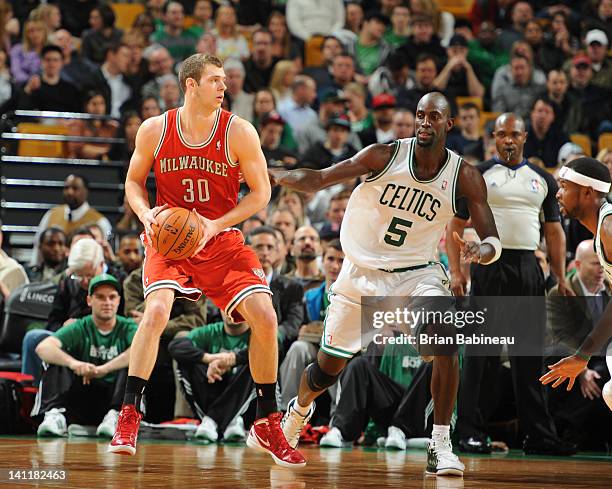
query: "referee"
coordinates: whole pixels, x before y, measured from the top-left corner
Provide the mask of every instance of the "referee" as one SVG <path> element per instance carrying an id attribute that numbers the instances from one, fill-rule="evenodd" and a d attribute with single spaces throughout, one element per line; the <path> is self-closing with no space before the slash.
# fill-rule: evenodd
<path id="1" fill-rule="evenodd" d="M 543 214 L 543 231 L 551 263 L 551 272 L 557 280 L 560 295 L 573 295 L 565 281 L 565 236 L 561 225 L 558 205 L 555 197 L 558 187 L 553 177 L 545 171 L 531 164 L 524 158 L 523 150 L 527 134 L 523 120 L 515 114 L 506 113 L 499 116 L 495 123 L 494 134 L 498 156 L 477 166 L 487 183 L 488 201 L 494 215 L 503 250 L 500 259 L 490 266 L 473 265 L 471 273 L 471 294 L 475 296 L 545 296 L 545 280 L 534 253 L 540 242 L 541 218 Z M 543 369 L 542 357 L 510 356 L 513 385 L 521 433 L 525 436 L 522 449 L 529 454 L 568 455 L 576 452 L 575 447 L 560 440 L 547 407 L 546 396 L 538 381 Z M 481 391 L 486 395 L 494 390 L 499 379 L 495 377 L 486 382 L 485 369 L 486 361 L 500 363 L 498 358 L 470 356 L 468 348 L 463 368 L 458 403 L 457 431 L 460 450 L 475 453 L 490 453 L 492 449 L 489 439 L 484 432 L 479 408 Z M 466 202 L 458 201 L 456 214 L 447 229 L 447 249 L 452 280 L 451 286 L 455 295 L 465 295 L 467 281 L 460 268 L 459 248 L 452 237 L 455 230 L 461 236 L 469 218 Z"/>

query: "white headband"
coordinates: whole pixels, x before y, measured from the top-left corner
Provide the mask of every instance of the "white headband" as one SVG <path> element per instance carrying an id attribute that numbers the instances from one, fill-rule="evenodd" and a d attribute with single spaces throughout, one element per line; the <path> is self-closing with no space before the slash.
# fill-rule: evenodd
<path id="1" fill-rule="evenodd" d="M 595 190 L 600 192 L 607 193 L 610 191 L 611 184 L 579 173 L 572 169 L 567 167 L 562 167 L 559 172 L 559 177 L 585 187 L 591 187 Z"/>

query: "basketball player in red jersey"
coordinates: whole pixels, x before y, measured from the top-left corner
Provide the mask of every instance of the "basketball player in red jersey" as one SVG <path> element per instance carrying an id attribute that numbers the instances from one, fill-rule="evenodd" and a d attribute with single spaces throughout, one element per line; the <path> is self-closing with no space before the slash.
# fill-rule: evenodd
<path id="1" fill-rule="evenodd" d="M 254 252 L 245 245 L 241 232 L 233 227 L 265 207 L 270 199 L 271 190 L 264 158 L 257 133 L 251 124 L 221 108 L 226 88 L 222 63 L 216 57 L 196 54 L 185 60 L 178 77 L 185 96 L 184 106 L 144 121 L 137 134 L 136 145 L 126 179 L 125 190 L 131 206 L 145 227 L 145 259 L 143 273 L 145 312 L 132 344 L 124 402 L 109 451 L 116 453 L 134 454 L 141 415 L 139 411 L 141 397 L 157 356 L 160 335 L 166 326 L 174 299 L 179 296 L 196 301 L 203 293 L 235 321 L 246 320 L 251 328 L 249 362 L 257 393 L 257 419 L 249 433 L 247 445 L 269 453 L 277 464 L 293 467 L 306 465 L 303 456 L 288 444 L 280 427 L 281 413 L 277 412 L 275 395 L 278 363 L 277 320 L 264 272 Z M 198 247 L 190 258 L 172 261 L 164 258 L 150 245 L 157 214 L 168 206 L 192 209 L 198 214 L 204 231 Z M 156 207 L 150 208 L 145 183 L 152 166 L 156 177 L 157 193 Z M 240 173 L 248 185 L 250 192 L 237 204 Z"/>

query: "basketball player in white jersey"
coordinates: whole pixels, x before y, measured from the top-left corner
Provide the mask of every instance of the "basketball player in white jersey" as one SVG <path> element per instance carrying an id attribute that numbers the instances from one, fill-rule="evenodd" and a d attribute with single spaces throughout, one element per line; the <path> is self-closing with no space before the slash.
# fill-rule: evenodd
<path id="1" fill-rule="evenodd" d="M 557 196 L 562 214 L 579 220 L 594 236 L 595 250 L 609 282 L 612 282 L 612 204 L 606 201 L 606 196 L 610 191 L 612 179 L 606 166 L 597 160 L 589 157 L 575 159 L 559 171 L 560 186 Z M 567 391 L 571 390 L 577 377 L 586 368 L 591 355 L 600 353 L 605 344 L 612 336 L 612 303 L 609 303 L 598 323 L 574 355 L 565 358 L 550 367 L 550 371 L 540 378 L 543 384 L 554 382 L 552 386 L 556 388 L 568 379 Z M 602 396 L 608 406 L 612 411 L 612 379 L 603 386 Z M 607 347 L 606 363 L 612 376 L 612 342 Z"/>
<path id="2" fill-rule="evenodd" d="M 461 244 L 463 259 L 485 264 L 494 262 L 502 251 L 492 213 L 487 203 L 486 186 L 481 174 L 445 146 L 446 136 L 453 126 L 448 101 L 441 93 L 434 92 L 426 95 L 419 101 L 415 119 L 415 138 L 400 139 L 390 144 L 373 144 L 351 158 L 323 170 L 268 170 L 272 181 L 299 191 L 311 192 L 364 175 L 369 175 L 351 194 L 341 229 L 341 241 L 346 255 L 339 277 L 332 287 L 318 359 L 304 370 L 297 398 L 290 401 L 282 426 L 289 444 L 296 447 L 301 430 L 314 411 L 313 400 L 335 382 L 349 359 L 361 349 L 361 296 L 451 296 L 447 277 L 441 265 L 435 262 L 435 253 L 446 224 L 454 216 L 456 199 L 466 198 L 476 230 L 483 239 L 482 243 L 466 242 L 455 236 Z M 456 398 L 459 378 L 457 355 L 434 356 L 431 389 L 434 405 L 434 427 L 428 451 L 427 473 L 441 475 L 463 475 L 464 466 L 452 452 L 450 437 L 450 422 Z"/>

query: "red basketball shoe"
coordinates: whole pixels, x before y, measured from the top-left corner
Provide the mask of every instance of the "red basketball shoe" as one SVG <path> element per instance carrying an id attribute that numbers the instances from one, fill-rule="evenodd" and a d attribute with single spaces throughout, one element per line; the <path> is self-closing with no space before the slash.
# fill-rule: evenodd
<path id="1" fill-rule="evenodd" d="M 114 453 L 128 455 L 134 455 L 136 452 L 136 446 L 140 422 L 142 418 L 142 414 L 137 411 L 136 407 L 132 404 L 122 406 L 119 416 L 114 436 L 108 447 L 107 451 Z"/>
<path id="2" fill-rule="evenodd" d="M 270 454 L 277 465 L 285 467 L 302 467 L 306 465 L 306 461 L 299 451 L 291 447 L 288 443 L 280 426 L 280 422 L 282 417 L 282 413 L 276 412 L 271 414 L 266 418 L 261 418 L 255 421 L 249 432 L 247 440 L 247 446 Z"/>

